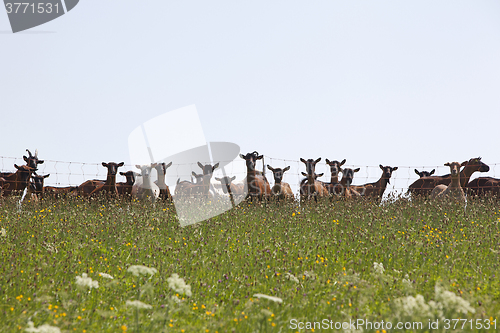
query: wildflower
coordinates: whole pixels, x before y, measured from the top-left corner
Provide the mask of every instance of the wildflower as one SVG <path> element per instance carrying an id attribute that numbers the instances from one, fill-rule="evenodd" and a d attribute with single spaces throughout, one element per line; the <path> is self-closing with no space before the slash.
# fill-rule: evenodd
<path id="1" fill-rule="evenodd" d="M 94 288 L 98 288 L 99 286 L 97 281 L 92 280 L 92 278 L 88 277 L 86 273 L 82 273 L 82 276 L 76 276 L 76 284 L 82 287 Z"/>
<path id="2" fill-rule="evenodd" d="M 28 328 L 25 329 L 26 332 L 41 333 L 61 333 L 61 330 L 57 327 L 51 326 L 47 324 L 42 325 L 37 328 L 34 327 L 34 323 L 31 321 L 29 321 L 28 324 Z"/>
<path id="3" fill-rule="evenodd" d="M 151 309 L 152 307 L 153 306 L 144 303 L 140 301 L 136 300 L 133 301 L 127 300 L 126 303 L 127 306 L 134 307 L 138 309 Z"/>
<path id="4" fill-rule="evenodd" d="M 171 277 L 167 279 L 168 285 L 169 283 L 169 288 L 180 294 L 184 294 L 190 298 L 192 294 L 191 290 L 191 286 L 186 284 L 184 280 L 177 275 L 179 274 L 174 273 Z"/>
<path id="5" fill-rule="evenodd" d="M 469 302 L 460 297 L 455 295 L 454 293 L 443 289 L 440 285 L 436 284 L 435 289 L 435 300 L 442 304 L 444 309 L 449 310 L 453 310 L 460 313 L 467 314 L 468 312 L 475 313 L 475 309 L 471 307 Z"/>
<path id="6" fill-rule="evenodd" d="M 411 286 L 411 281 L 409 279 L 409 275 L 407 274 L 405 274 L 405 278 L 402 279 L 403 285 L 410 286 Z"/>
<path id="7" fill-rule="evenodd" d="M 383 264 L 381 263 L 374 262 L 374 267 L 373 267 L 376 273 L 379 274 L 383 274 L 385 270 Z"/>
<path id="8" fill-rule="evenodd" d="M 254 294 L 253 297 L 259 298 L 263 298 L 276 302 L 281 303 L 284 301 L 281 298 L 267 295 L 258 293 L 260 294 Z"/>
<path id="9" fill-rule="evenodd" d="M 2 237 L 6 237 L 7 236 L 6 231 L 3 227 L 0 231 L 0 234 Z"/>
<path id="10" fill-rule="evenodd" d="M 141 274 L 145 275 L 148 274 L 152 276 L 153 275 L 157 273 L 157 270 L 154 268 L 150 268 L 145 266 L 139 265 L 131 265 L 127 270 L 127 271 L 132 273 L 133 275 L 138 276 Z"/>
<path id="11" fill-rule="evenodd" d="M 432 315 L 432 311 L 431 307 L 426 303 L 424 297 L 419 294 L 416 297 L 410 296 L 397 299 L 395 301 L 396 306 L 398 307 L 397 312 L 403 315 L 413 317 L 419 317 L 421 318 L 426 317 L 430 318 Z"/>
<path id="12" fill-rule="evenodd" d="M 106 273 L 100 273 L 102 272 L 98 273 L 99 275 L 99 276 L 109 279 L 114 279 L 113 276 L 110 275 Z"/>
<path id="13" fill-rule="evenodd" d="M 296 283 L 300 283 L 299 282 L 298 278 L 294 276 L 295 275 L 289 273 L 285 273 L 285 277 L 289 280 L 290 280 Z"/>

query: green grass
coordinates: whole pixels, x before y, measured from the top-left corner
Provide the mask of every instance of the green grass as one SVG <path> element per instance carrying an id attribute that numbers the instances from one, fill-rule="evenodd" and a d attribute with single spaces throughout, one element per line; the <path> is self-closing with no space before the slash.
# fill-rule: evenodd
<path id="1" fill-rule="evenodd" d="M 181 229 L 175 215 L 173 205 L 162 203 L 155 205 L 126 201 L 44 200 L 38 204 L 27 202 L 19 212 L 15 200 L 8 198 L 0 202 L 0 228 L 5 228 L 7 236 L 0 236 L 0 321 L 3 333 L 23 331 L 32 320 L 35 327 L 46 324 L 58 327 L 64 332 L 310 332 L 292 328 L 290 321 L 313 322 L 325 319 L 339 322 L 361 319 L 374 322 L 422 321 L 425 328 L 418 332 L 429 331 L 427 321 L 439 319 L 439 332 L 445 332 L 443 319 L 474 319 L 462 331 L 475 331 L 476 320 L 495 320 L 500 328 L 500 282 L 499 278 L 500 212 L 498 202 L 483 200 L 470 201 L 465 212 L 462 208 L 426 202 L 411 202 L 401 199 L 382 206 L 368 202 L 323 201 L 299 207 L 294 204 L 241 204 L 237 208 L 204 222 Z M 427 303 L 440 300 L 435 293 L 436 284 L 469 303 L 476 313 L 459 313 L 452 303 L 429 315 L 416 311 L 412 314 L 402 312 L 401 297 L 422 295 Z M 167 279 L 175 272 L 191 286 L 192 296 L 178 294 L 170 288 Z M 126 271 L 130 265 L 142 265 L 158 269 L 155 275 L 137 277 Z M 77 286 L 75 278 L 83 273 L 99 282 L 99 288 L 91 290 Z M 138 300 L 153 308 L 137 310 L 126 306 L 126 300 Z M 252 297 L 257 293 L 280 297 L 283 303 Z M 374 262 L 383 264 L 385 271 L 381 274 L 374 272 Z M 112 275 L 112 280 L 99 276 L 100 272 Z"/>

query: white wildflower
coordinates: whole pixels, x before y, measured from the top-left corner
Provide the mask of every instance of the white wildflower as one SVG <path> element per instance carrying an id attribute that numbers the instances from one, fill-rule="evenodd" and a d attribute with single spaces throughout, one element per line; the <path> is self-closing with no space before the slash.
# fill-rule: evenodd
<path id="1" fill-rule="evenodd" d="M 138 276 L 142 274 L 144 275 L 148 274 L 152 276 L 153 275 L 157 273 L 157 271 L 155 268 L 151 268 L 141 265 L 132 265 L 126 270 L 136 276 Z"/>
<path id="2" fill-rule="evenodd" d="M 183 279 L 178 276 L 178 274 L 174 273 L 171 277 L 167 279 L 168 285 L 169 283 L 169 288 L 180 294 L 184 294 L 190 298 L 192 294 L 190 285 L 187 285 Z"/>
<path id="3" fill-rule="evenodd" d="M 383 264 L 381 263 L 374 262 L 374 266 L 373 267 L 376 273 L 379 274 L 383 274 L 385 270 Z"/>
<path id="4" fill-rule="evenodd" d="M 253 297 L 259 298 L 263 298 L 276 302 L 281 303 L 284 301 L 281 298 L 267 295 L 258 293 L 259 294 L 254 294 Z"/>
<path id="5" fill-rule="evenodd" d="M 88 277 L 86 273 L 82 273 L 82 276 L 76 276 L 76 284 L 82 287 L 95 288 L 99 288 L 98 282 L 93 280 L 91 279 L 93 278 Z"/>
<path id="6" fill-rule="evenodd" d="M 153 306 L 144 303 L 138 300 L 134 300 L 134 301 L 127 300 L 126 303 L 127 306 L 134 307 L 138 309 L 151 309 L 152 307 Z"/>
<path id="7" fill-rule="evenodd" d="M 51 326 L 47 324 L 42 325 L 38 327 L 39 328 L 34 327 L 34 323 L 31 321 L 29 321 L 28 324 L 28 328 L 25 329 L 26 332 L 39 333 L 61 333 L 61 330 L 57 327 Z"/>
<path id="8" fill-rule="evenodd" d="M 305 271 L 303 275 L 307 278 L 314 279 L 315 281 L 316 277 L 316 274 L 314 272 L 310 271 Z"/>
<path id="9" fill-rule="evenodd" d="M 99 274 L 98 272 L 99 276 L 109 279 L 114 279 L 114 277 L 106 273 L 104 273 L 100 272 Z"/>
<path id="10" fill-rule="evenodd" d="M 408 286 L 407 287 L 411 286 L 412 282 L 410 281 L 408 273 L 407 275 L 406 273 L 405 278 L 402 279 L 403 286 L 404 285 Z"/>
<path id="11" fill-rule="evenodd" d="M 419 294 L 416 297 L 410 296 L 405 297 L 394 300 L 398 308 L 397 311 L 401 314 L 405 316 L 414 317 L 431 317 L 432 313 L 431 308 L 425 301 L 424 297 Z"/>
<path id="12" fill-rule="evenodd" d="M 299 279 L 292 274 L 288 273 L 285 273 L 285 278 L 287 278 L 287 279 L 292 281 L 296 283 L 299 283 Z"/>
<path id="13" fill-rule="evenodd" d="M 2 237 L 6 237 L 7 235 L 5 228 L 3 228 L 0 230 L 0 234 Z"/>
<path id="14" fill-rule="evenodd" d="M 448 311 L 455 311 L 460 313 L 467 314 L 468 312 L 475 313 L 475 309 L 471 307 L 469 302 L 462 298 L 449 291 L 443 289 L 440 285 L 436 284 L 435 289 L 435 297 L 436 301 L 442 304 L 444 309 Z"/>

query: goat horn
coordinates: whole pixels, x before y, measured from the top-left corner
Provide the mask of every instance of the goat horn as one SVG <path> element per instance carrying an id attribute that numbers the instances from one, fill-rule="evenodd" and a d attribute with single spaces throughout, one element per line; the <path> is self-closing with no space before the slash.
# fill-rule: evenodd
<path id="1" fill-rule="evenodd" d="M 32 156 L 31 151 L 30 153 L 29 149 L 26 149 L 26 150 L 29 154 L 30 159 Z"/>
<path id="2" fill-rule="evenodd" d="M 35 151 L 35 156 L 33 157 L 37 158 L 38 152 L 37 148 Z"/>

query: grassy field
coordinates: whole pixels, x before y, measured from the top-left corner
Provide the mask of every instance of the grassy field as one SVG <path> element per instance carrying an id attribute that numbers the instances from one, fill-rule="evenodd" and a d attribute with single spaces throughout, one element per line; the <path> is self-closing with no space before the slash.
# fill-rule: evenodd
<path id="1" fill-rule="evenodd" d="M 4 199 L 0 203 L 0 318 L 1 332 L 49 332 L 48 324 L 64 332 L 306 332 L 333 331 L 354 332 L 353 326 L 345 324 L 366 322 L 357 328 L 365 332 L 404 331 L 427 332 L 431 321 L 435 332 L 499 331 L 500 327 L 500 275 L 499 262 L 500 240 L 500 204 L 486 200 L 470 200 L 465 213 L 462 208 L 426 202 L 411 202 L 401 199 L 381 206 L 365 201 L 356 202 L 330 201 L 309 204 L 299 207 L 294 204 L 243 204 L 224 214 L 195 225 L 180 228 L 172 205 L 161 203 L 155 205 L 124 201 L 47 200 L 37 203 L 26 203 L 20 211 L 13 199 Z M 141 265 L 156 269 L 141 275 L 133 265 Z M 182 281 L 173 286 L 175 273 L 191 288 L 182 287 Z M 398 322 L 413 328 L 396 330 Z M 254 294 L 262 294 L 280 298 L 273 300 Z"/>

